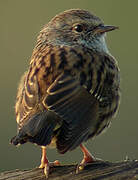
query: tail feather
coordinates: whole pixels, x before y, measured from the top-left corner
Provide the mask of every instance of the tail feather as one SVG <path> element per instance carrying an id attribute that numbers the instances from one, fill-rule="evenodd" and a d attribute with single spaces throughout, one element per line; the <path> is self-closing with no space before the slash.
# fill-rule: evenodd
<path id="1" fill-rule="evenodd" d="M 27 142 L 27 136 L 22 130 L 20 131 L 19 132 L 19 133 L 11 139 L 10 143 L 16 146 L 16 145 L 23 144 Z"/>
<path id="2" fill-rule="evenodd" d="M 23 144 L 27 142 L 30 142 L 35 143 L 39 145 L 44 146 L 48 145 L 51 141 L 53 135 L 54 129 L 57 123 L 55 114 L 54 114 L 51 112 L 45 111 L 35 115 L 28 120 L 26 122 L 23 127 L 19 130 L 18 134 L 11 139 L 11 144 L 15 145 L 15 146 L 19 144 Z"/>

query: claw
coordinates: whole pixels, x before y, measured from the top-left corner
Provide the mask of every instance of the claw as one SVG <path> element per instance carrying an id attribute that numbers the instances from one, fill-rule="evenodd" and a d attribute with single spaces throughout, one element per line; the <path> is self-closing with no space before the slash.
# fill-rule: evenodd
<path id="1" fill-rule="evenodd" d="M 56 160 L 53 162 L 49 162 L 46 156 L 46 147 L 42 147 L 42 154 L 41 163 L 39 167 L 40 168 L 44 168 L 44 173 L 46 177 L 46 179 L 48 179 L 50 168 L 55 166 L 59 166 L 60 164 L 61 163 L 57 160 Z"/>
<path id="2" fill-rule="evenodd" d="M 77 167 L 76 172 L 77 174 L 84 169 L 85 166 L 89 163 L 91 163 L 95 161 L 95 159 L 87 149 L 84 145 L 81 144 L 80 147 L 84 155 L 83 159 L 79 165 Z"/>
<path id="3" fill-rule="evenodd" d="M 76 174 L 77 174 L 83 170 L 85 166 L 85 165 L 80 163 L 80 165 L 79 163 L 76 169 Z"/>
<path id="4" fill-rule="evenodd" d="M 50 166 L 49 167 L 49 163 L 47 164 L 46 164 L 44 168 L 44 172 L 46 179 L 48 179 Z"/>
<path id="5" fill-rule="evenodd" d="M 59 166 L 60 164 L 61 163 L 57 160 L 53 162 L 50 162 L 46 163 L 44 169 L 44 173 L 46 177 L 46 179 L 48 179 L 50 168 L 55 166 Z"/>

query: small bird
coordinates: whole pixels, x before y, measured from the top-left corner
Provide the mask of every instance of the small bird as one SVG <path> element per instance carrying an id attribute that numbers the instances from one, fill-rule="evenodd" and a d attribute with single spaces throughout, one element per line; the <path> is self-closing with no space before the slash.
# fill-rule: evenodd
<path id="1" fill-rule="evenodd" d="M 18 89 L 15 107 L 16 119 L 18 127 L 17 135 L 11 139 L 11 143 L 15 145 L 23 144 L 29 142 L 36 144 L 42 147 L 42 156 L 40 168 L 44 168 L 44 172 L 47 178 L 48 178 L 50 166 L 59 165 L 59 161 L 57 161 L 50 163 L 46 155 L 46 147 L 56 147 L 59 153 L 63 154 L 73 150 L 79 146 L 84 154 L 84 158 L 78 166 L 76 172 L 78 172 L 83 169 L 86 164 L 95 161 L 95 159 L 86 148 L 83 143 L 97 136 L 110 125 L 111 119 L 117 112 L 120 100 L 120 71 L 117 63 L 114 57 L 110 54 L 105 41 L 105 33 L 119 28 L 115 26 L 104 25 L 101 19 L 85 10 L 77 9 L 71 9 L 57 15 L 41 30 L 38 36 L 36 45 L 33 51 L 30 62 L 29 69 L 26 71 L 21 79 Z"/>

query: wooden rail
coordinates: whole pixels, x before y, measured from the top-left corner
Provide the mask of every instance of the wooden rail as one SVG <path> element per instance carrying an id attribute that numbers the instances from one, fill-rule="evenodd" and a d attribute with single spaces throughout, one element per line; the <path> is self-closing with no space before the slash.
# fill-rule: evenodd
<path id="1" fill-rule="evenodd" d="M 75 168 L 76 170 L 77 165 L 71 164 L 73 165 L 64 165 L 52 168 L 48 180 L 134 180 L 138 179 L 138 160 L 125 160 L 127 161 L 118 162 L 114 162 L 114 163 L 106 161 L 97 161 L 91 164 L 87 165 L 83 171 L 78 174 L 75 173 Z M 36 169 L 26 170 L 16 170 L 4 172 L 0 174 L 0 180 L 45 180 L 45 177 L 42 169 L 34 168 Z"/>

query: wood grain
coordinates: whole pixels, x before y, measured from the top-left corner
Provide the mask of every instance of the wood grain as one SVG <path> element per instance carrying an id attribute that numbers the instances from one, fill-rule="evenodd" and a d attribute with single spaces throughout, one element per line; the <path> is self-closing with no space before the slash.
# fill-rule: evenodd
<path id="1" fill-rule="evenodd" d="M 97 161 L 91 164 L 87 165 L 83 171 L 78 174 L 75 173 L 75 168 L 76 170 L 77 165 L 71 164 L 73 165 L 64 165 L 52 168 L 48 179 L 51 180 L 134 180 L 138 179 L 138 160 L 126 160 L 126 161 L 111 163 L 113 162 L 103 161 Z M 45 180 L 45 177 L 42 169 L 36 168 L 35 169 L 25 170 L 16 170 L 4 172 L 3 171 L 0 175 L 0 180 Z"/>

